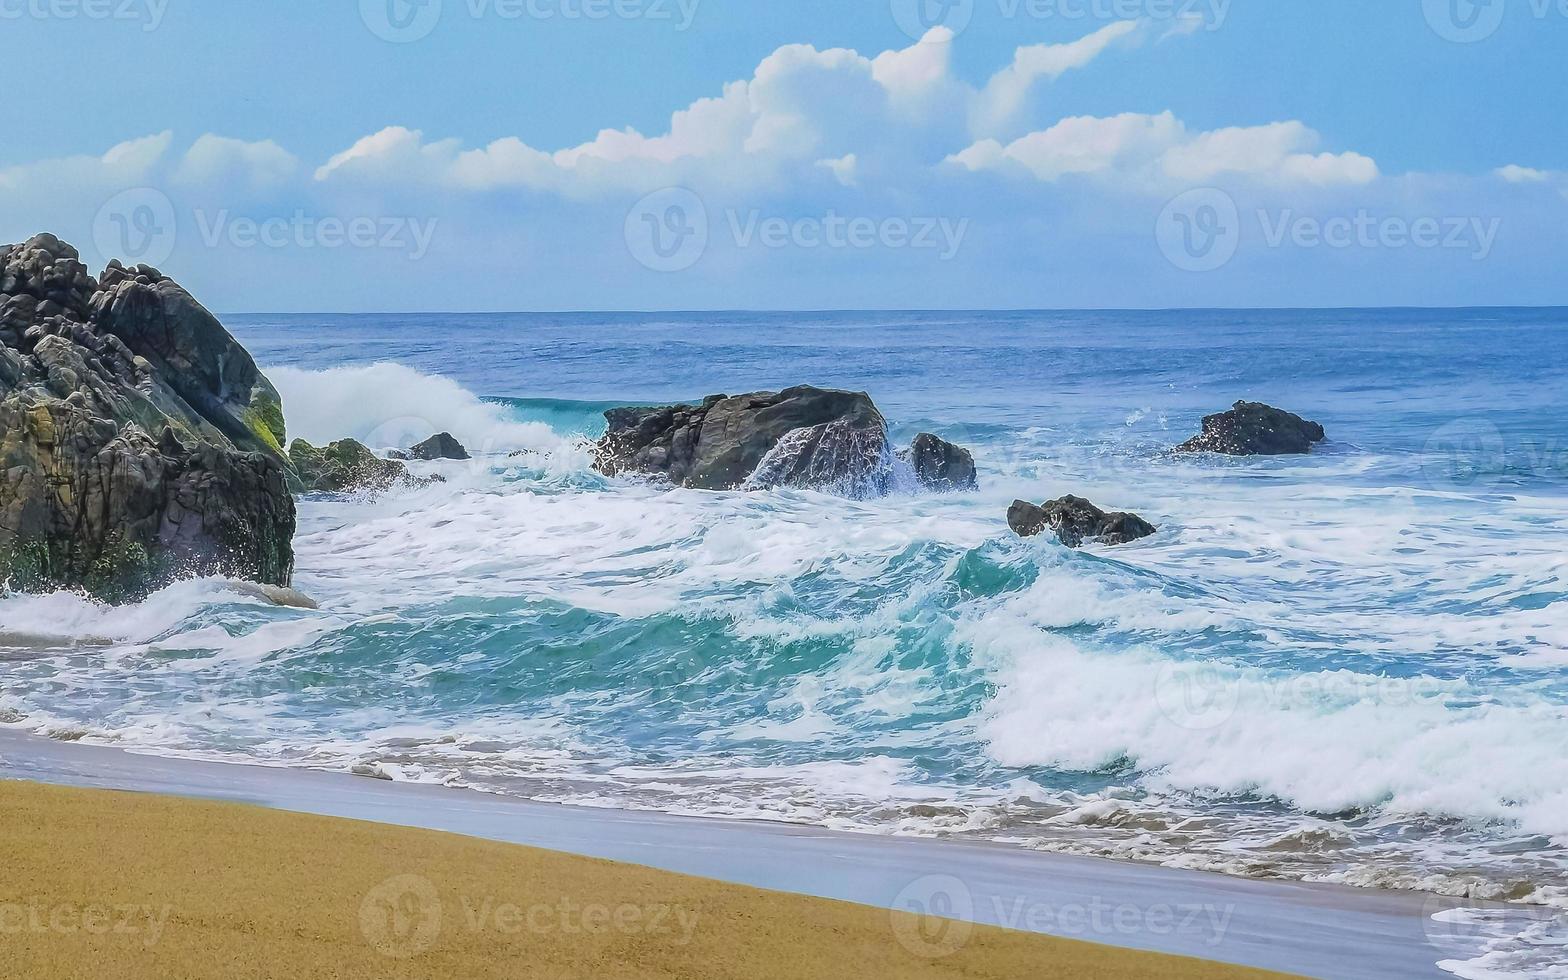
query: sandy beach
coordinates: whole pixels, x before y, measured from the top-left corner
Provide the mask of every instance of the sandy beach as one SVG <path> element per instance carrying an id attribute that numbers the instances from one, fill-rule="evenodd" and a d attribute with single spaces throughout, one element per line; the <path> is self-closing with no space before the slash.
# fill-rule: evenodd
<path id="1" fill-rule="evenodd" d="M 593 973 L 551 972 L 551 976 L 767 976 L 733 956 L 765 957 L 770 943 L 826 952 L 810 966 L 843 976 L 844 956 L 862 957 L 861 976 L 1146 975 L 1129 969 L 1145 963 L 1160 976 L 1208 975 L 1203 960 L 1324 978 L 1443 977 L 1438 961 L 1471 958 L 1486 938 L 1432 919 L 1441 909 L 1477 905 L 1416 894 L 1241 878 L 993 845 L 839 833 L 809 827 L 545 804 L 455 788 L 390 782 L 335 773 L 159 757 L 0 731 L 0 798 L 8 815 L 0 855 L 16 873 L 0 901 L 14 940 L 6 949 L 60 964 L 71 949 L 91 950 L 87 937 L 49 930 L 23 935 L 34 909 L 60 909 L 65 926 L 123 907 L 142 917 L 135 936 L 163 921 L 155 949 L 137 948 L 127 962 L 156 964 L 171 948 L 161 936 L 186 923 L 228 930 L 222 943 L 183 936 L 199 948 L 234 947 L 238 964 L 302 938 L 363 964 L 369 975 L 444 975 L 425 954 L 450 957 L 461 975 L 484 975 L 483 957 L 528 948 L 527 963 L 551 963 L 532 947 L 567 950 L 563 921 L 582 925 L 583 910 L 623 927 L 570 950 L 579 971 L 632 952 Z M 919 929 L 889 910 L 925 909 L 960 921 Z M 433 939 L 421 930 L 423 909 L 439 905 L 443 914 Z M 1530 910 L 1496 905 L 1487 914 L 1520 918 L 1513 931 L 1531 923 Z M 709 955 L 728 957 L 710 973 L 688 972 Z M 1107 946 L 1180 957 L 1125 958 Z M 380 947 L 418 954 L 406 959 L 383 956 Z M 1030 968 L 1011 973 L 1014 955 Z"/>
<path id="2" fill-rule="evenodd" d="M 8 781 L 0 785 L 5 877 L 0 889 L 1 973 L 42 978 L 115 976 L 560 977 L 1091 977 L 1244 978 L 1275 974 L 756 889 L 623 864 L 423 830 L 277 811 L 246 805 Z"/>

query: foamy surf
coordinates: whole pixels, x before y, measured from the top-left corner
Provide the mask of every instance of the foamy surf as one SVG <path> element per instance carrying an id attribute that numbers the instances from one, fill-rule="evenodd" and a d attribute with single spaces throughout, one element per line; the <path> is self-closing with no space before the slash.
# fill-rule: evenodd
<path id="1" fill-rule="evenodd" d="M 817 492 L 699 493 L 593 474 L 584 445 L 601 427 L 605 382 L 582 399 L 484 399 L 444 378 L 386 364 L 329 371 L 276 371 L 292 431 L 314 441 L 351 435 L 385 447 L 448 430 L 477 453 L 474 462 L 425 464 L 450 482 L 421 490 L 302 501 L 297 583 L 322 609 L 275 608 L 196 582 L 112 612 L 73 597 L 0 598 L 7 628 L 14 612 L 32 633 L 57 618 L 58 649 L 29 648 L 0 697 L 13 726 L 195 757 L 317 767 L 578 804 L 802 823 L 863 832 L 968 838 L 1251 876 L 1295 878 L 1568 908 L 1568 724 L 1562 651 L 1568 648 L 1568 567 L 1561 556 L 1563 487 L 1545 479 L 1434 486 L 1417 438 L 1383 420 L 1307 458 L 1237 462 L 1167 456 L 1194 419 L 1141 393 L 1133 407 L 1008 404 L 969 424 L 937 388 L 876 390 L 900 442 L 924 429 L 975 449 L 982 492 L 849 500 Z M 1011 537 L 1002 518 L 1014 497 L 1040 500 L 1066 491 L 1142 513 L 1162 530 L 1131 547 L 1077 551 Z M 569 389 L 571 359 L 560 387 L 543 374 L 480 389 L 501 394 Z M 706 387 L 681 375 L 630 402 L 699 397 Z"/>

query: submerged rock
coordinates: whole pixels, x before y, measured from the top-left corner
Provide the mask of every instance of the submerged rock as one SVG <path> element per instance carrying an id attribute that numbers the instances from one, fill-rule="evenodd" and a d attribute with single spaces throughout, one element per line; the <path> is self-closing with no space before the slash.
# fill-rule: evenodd
<path id="1" fill-rule="evenodd" d="M 302 439 L 295 439 L 289 448 L 289 456 L 305 492 L 324 492 L 383 491 L 398 483 L 418 484 L 432 482 L 413 479 L 402 462 L 378 458 L 370 449 L 354 439 L 342 439 L 319 448 Z"/>
<path id="2" fill-rule="evenodd" d="M 24 592 L 76 588 L 111 601 L 137 599 L 181 577 L 216 575 L 286 585 L 292 574 L 295 516 L 281 444 L 284 426 L 276 391 L 217 320 L 176 284 L 149 267 L 110 266 L 100 282 L 88 275 L 75 249 L 50 235 L 40 235 L 19 246 L 0 246 L 0 579 Z"/>
<path id="3" fill-rule="evenodd" d="M 1023 537 L 1036 536 L 1049 529 L 1055 532 L 1062 543 L 1070 548 L 1079 548 L 1087 541 L 1110 545 L 1124 544 L 1155 534 L 1158 528 L 1136 515 L 1123 512 L 1107 513 L 1085 499 L 1070 495 L 1037 506 L 1022 500 L 1015 501 L 1008 513 L 1008 522 L 1013 531 Z"/>
<path id="4" fill-rule="evenodd" d="M 910 464 L 919 483 L 925 488 L 941 492 L 952 491 L 970 491 L 979 488 L 974 461 L 970 451 L 928 433 L 922 433 L 917 436 L 908 450 L 901 451 L 899 455 Z"/>
<path id="5" fill-rule="evenodd" d="M 734 397 L 715 394 L 697 405 L 613 409 L 605 413 L 609 429 L 594 449 L 595 468 L 607 475 L 638 474 L 663 477 L 678 486 L 705 490 L 766 489 L 785 487 L 831 489 L 859 497 L 885 492 L 892 474 L 886 422 L 867 394 L 800 386 L 780 392 L 760 392 Z"/>
<path id="6" fill-rule="evenodd" d="M 471 458 L 465 448 L 450 433 L 441 432 L 422 442 L 417 444 L 406 451 L 406 458 L 425 461 L 442 460 L 452 460 L 463 461 Z"/>
<path id="7" fill-rule="evenodd" d="M 1322 425 L 1286 411 L 1260 403 L 1239 401 L 1228 411 L 1203 418 L 1202 433 L 1177 448 L 1176 452 L 1211 452 L 1237 456 L 1306 454 L 1312 446 L 1327 437 Z"/>

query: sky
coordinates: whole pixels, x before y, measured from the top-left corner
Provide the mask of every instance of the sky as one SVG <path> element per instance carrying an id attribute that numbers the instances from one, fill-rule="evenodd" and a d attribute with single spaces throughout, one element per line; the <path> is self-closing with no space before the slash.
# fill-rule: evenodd
<path id="1" fill-rule="evenodd" d="M 0 142 L 0 243 L 54 231 L 99 269 L 112 257 L 159 266 L 219 311 L 1108 308 L 1568 305 L 1562 258 L 1568 241 L 1568 0 L 470 0 L 0 0 L 0 63 L 8 68 L 7 124 Z"/>

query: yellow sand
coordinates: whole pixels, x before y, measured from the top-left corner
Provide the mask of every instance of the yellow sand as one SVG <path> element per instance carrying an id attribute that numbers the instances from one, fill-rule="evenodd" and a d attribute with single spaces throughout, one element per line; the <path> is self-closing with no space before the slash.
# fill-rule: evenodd
<path id="1" fill-rule="evenodd" d="M 591 978 L 597 980 L 736 978 L 1234 978 L 1266 976 L 1258 972 L 747 888 L 626 865 L 452 835 L 212 802 L 4 782 L 0 784 L 0 977 L 64 978 L 281 977 Z"/>

